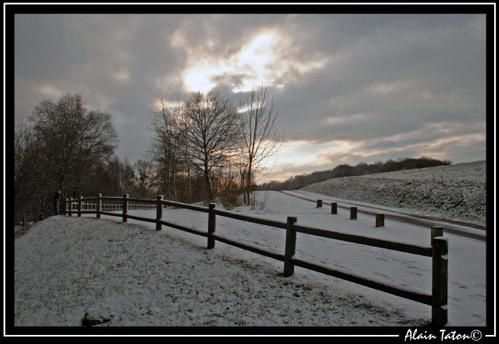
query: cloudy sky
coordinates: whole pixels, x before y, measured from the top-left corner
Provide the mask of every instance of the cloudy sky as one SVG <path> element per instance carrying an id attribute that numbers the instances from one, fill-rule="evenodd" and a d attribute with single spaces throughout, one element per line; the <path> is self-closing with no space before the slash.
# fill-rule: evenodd
<path id="1" fill-rule="evenodd" d="M 32 113 L 34 106 L 44 99 L 57 100 L 63 93 L 81 94 L 88 108 L 109 112 L 119 137 L 118 155 L 132 162 L 145 156 L 151 142 L 151 111 L 162 94 L 173 104 L 187 97 L 190 92 L 215 90 L 238 103 L 251 88 L 262 84 L 269 87 L 279 113 L 278 126 L 286 138 L 280 152 L 266 163 L 273 168 L 264 180 L 285 178 L 300 173 L 328 169 L 342 163 L 371 162 L 393 158 L 426 156 L 460 162 L 485 159 L 485 16 L 469 14 L 457 15 L 381 15 L 377 14 L 271 15 L 226 14 L 222 15 L 75 15 L 19 15 L 15 16 L 15 117 L 17 126 Z"/>

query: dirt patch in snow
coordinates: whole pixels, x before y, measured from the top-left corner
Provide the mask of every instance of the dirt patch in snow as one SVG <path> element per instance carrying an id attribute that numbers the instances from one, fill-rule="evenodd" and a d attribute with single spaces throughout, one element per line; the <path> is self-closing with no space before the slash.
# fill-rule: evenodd
<path id="1" fill-rule="evenodd" d="M 408 316 L 402 310 L 324 283 L 303 283 L 294 277 L 285 278 L 269 264 L 258 264 L 226 255 L 217 249 L 209 250 L 170 236 L 163 231 L 159 232 L 137 225 L 116 223 L 109 220 L 55 216 L 38 223 L 27 233 L 15 241 L 15 326 L 371 326 L 420 326 L 426 324 L 428 319 L 415 319 Z"/>
<path id="2" fill-rule="evenodd" d="M 366 175 L 331 179 L 327 181 L 306 186 L 303 190 L 325 194 L 335 197 L 412 210 L 416 213 L 468 221 L 483 225 L 485 224 L 486 206 L 486 161 L 479 161 L 453 165 Z"/>

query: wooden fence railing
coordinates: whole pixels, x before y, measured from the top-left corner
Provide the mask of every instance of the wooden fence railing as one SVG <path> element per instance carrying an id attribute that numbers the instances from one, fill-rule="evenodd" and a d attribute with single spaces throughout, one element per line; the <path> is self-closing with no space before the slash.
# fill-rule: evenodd
<path id="1" fill-rule="evenodd" d="M 443 236 L 443 227 L 431 227 L 431 246 L 421 246 L 373 238 L 298 225 L 296 217 L 288 217 L 286 222 L 258 218 L 215 209 L 215 203 L 210 203 L 208 207 L 199 206 L 166 200 L 159 194 L 156 199 L 147 199 L 129 198 L 128 194 L 118 197 L 103 196 L 100 194 L 96 197 L 80 197 L 76 199 L 71 198 L 65 200 L 64 213 L 68 215 L 95 214 L 98 219 L 103 215 L 121 217 L 123 222 L 132 219 L 156 224 L 156 230 L 161 230 L 163 225 L 201 236 L 207 237 L 207 248 L 212 249 L 217 241 L 284 262 L 283 276 L 293 276 L 295 266 L 301 267 L 345 280 L 428 305 L 432 306 L 432 327 L 439 328 L 444 326 L 448 320 L 447 302 L 448 298 L 448 241 Z M 432 283 L 431 294 L 425 294 L 341 271 L 294 257 L 296 245 L 296 232 L 304 234 L 408 253 L 432 258 Z M 216 216 L 220 216 L 282 229 L 286 231 L 285 248 L 284 254 L 270 251 L 225 238 L 216 234 Z M 162 213 L 164 205 L 208 213 L 208 227 L 206 232 L 162 220 Z M 156 208 L 156 218 L 148 218 L 128 214 L 128 208 Z M 112 212 L 121 210 L 121 213 Z"/>

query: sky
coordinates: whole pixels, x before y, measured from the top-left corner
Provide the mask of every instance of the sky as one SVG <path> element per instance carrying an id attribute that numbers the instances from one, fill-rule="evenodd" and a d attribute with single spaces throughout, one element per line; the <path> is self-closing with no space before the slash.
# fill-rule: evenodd
<path id="1" fill-rule="evenodd" d="M 64 94 L 81 94 L 87 108 L 110 113 L 119 141 L 116 154 L 132 162 L 146 158 L 152 141 L 151 114 L 162 95 L 173 105 L 187 98 L 191 92 L 217 92 L 238 104 L 252 89 L 262 85 L 268 88 L 278 113 L 277 127 L 284 140 L 278 153 L 265 162 L 267 169 L 258 181 L 281 180 L 297 174 L 329 169 L 341 164 L 369 163 L 391 159 L 422 156 L 450 160 L 454 163 L 485 160 L 485 15 L 475 14 L 156 14 L 17 14 L 15 18 L 15 122 L 17 126 L 27 119 L 40 101 L 47 99 L 56 101 Z"/>

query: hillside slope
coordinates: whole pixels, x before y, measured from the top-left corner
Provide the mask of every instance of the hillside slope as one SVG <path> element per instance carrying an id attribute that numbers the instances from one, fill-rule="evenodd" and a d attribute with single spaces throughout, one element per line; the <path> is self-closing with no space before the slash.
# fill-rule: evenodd
<path id="1" fill-rule="evenodd" d="M 485 224 L 486 205 L 486 161 L 478 161 L 451 165 L 366 175 L 331 179 L 327 181 L 306 186 L 303 190 L 356 201 L 360 201 L 387 206 L 406 209 L 414 213 L 468 221 L 480 224 Z"/>

